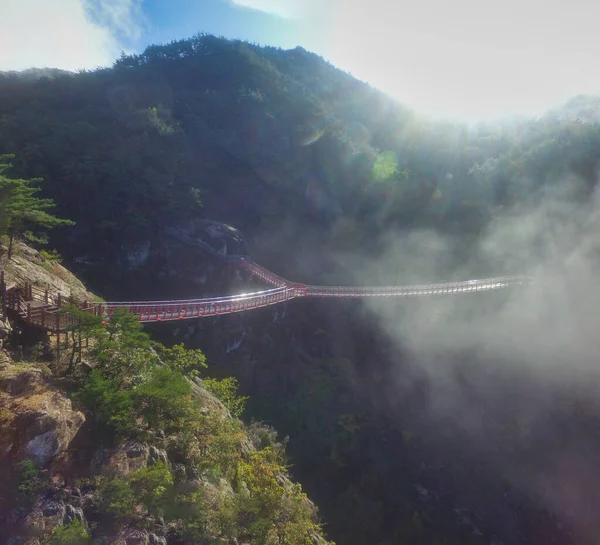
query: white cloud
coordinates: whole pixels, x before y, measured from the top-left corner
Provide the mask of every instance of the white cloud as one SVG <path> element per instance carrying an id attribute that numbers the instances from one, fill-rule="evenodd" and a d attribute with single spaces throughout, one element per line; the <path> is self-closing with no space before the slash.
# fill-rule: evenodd
<path id="1" fill-rule="evenodd" d="M 234 4 L 276 15 L 285 18 L 303 18 L 315 15 L 325 10 L 323 1 L 318 0 L 233 0 Z M 329 3 L 337 3 L 339 0 L 328 0 Z"/>
<path id="2" fill-rule="evenodd" d="M 302 45 L 308 49 L 314 49 L 334 64 L 396 97 L 401 101 L 429 113 L 474 120 L 521 114 L 537 115 L 577 94 L 600 92 L 600 73 L 593 70 L 594 60 L 600 53 L 600 38 L 596 26 L 600 11 L 600 3 L 578 0 L 565 3 L 558 0 L 506 0 L 500 3 L 477 0 L 422 0 L 418 1 L 362 0 L 232 0 L 237 4 L 290 18 L 302 18 L 311 20 L 304 28 L 305 38 Z"/>
<path id="3" fill-rule="evenodd" d="M 565 4 L 555 0 L 505 0 L 502 4 L 472 0 L 423 0 L 419 2 L 390 2 L 386 0 L 345 0 L 330 15 L 325 56 L 335 64 L 395 96 L 404 102 L 430 112 L 470 118 L 499 116 L 511 114 L 536 114 L 578 93 L 600 92 L 600 75 L 592 69 L 594 59 L 600 52 L 600 39 L 596 27 L 600 4 L 578 0 Z"/>
<path id="4" fill-rule="evenodd" d="M 3 0 L 0 21 L 0 70 L 18 70 L 34 67 L 51 67 L 72 70 L 110 65 L 122 50 L 127 50 L 129 44 L 139 38 L 141 17 L 138 0 Z"/>

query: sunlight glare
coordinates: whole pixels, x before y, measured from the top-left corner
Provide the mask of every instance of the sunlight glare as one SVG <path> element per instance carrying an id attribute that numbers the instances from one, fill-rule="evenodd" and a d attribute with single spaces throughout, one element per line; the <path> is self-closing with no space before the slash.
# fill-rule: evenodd
<path id="1" fill-rule="evenodd" d="M 428 114 L 470 122 L 522 115 L 529 116 L 540 115 L 549 108 L 559 106 L 574 95 L 600 92 L 600 76 L 593 70 L 594 48 L 598 50 L 599 42 L 580 38 L 571 49 L 568 41 L 553 40 L 550 25 L 560 28 L 562 12 L 555 14 L 557 18 L 539 31 L 528 23 L 540 20 L 533 8 L 511 11 L 510 5 L 505 6 L 507 11 L 496 14 L 482 9 L 478 12 L 468 0 L 453 3 L 454 9 L 447 8 L 440 1 L 432 0 L 409 7 L 381 0 L 347 0 L 333 15 L 328 46 L 328 60 L 394 97 L 404 104 Z M 491 23 L 504 24 L 504 32 L 492 31 Z M 584 24 L 577 30 L 591 33 L 592 28 Z"/>

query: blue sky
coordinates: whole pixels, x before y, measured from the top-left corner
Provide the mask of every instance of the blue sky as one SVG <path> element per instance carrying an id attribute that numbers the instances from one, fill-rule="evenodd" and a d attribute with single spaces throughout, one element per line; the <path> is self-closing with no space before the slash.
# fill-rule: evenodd
<path id="1" fill-rule="evenodd" d="M 145 0 L 144 6 L 149 22 L 147 34 L 143 37 L 146 42 L 164 42 L 173 39 L 189 37 L 199 31 L 203 31 L 232 38 L 238 38 L 260 43 L 279 45 L 286 48 L 293 47 L 307 38 L 299 21 L 284 19 L 276 15 L 242 6 L 225 0 L 172 0 L 168 2 L 164 0 Z"/>
<path id="2" fill-rule="evenodd" d="M 203 32 L 288 48 L 300 45 L 325 57 L 336 65 L 411 106 L 434 115 L 468 120 L 489 119 L 514 115 L 537 115 L 575 95 L 600 92 L 600 74 L 594 69 L 600 54 L 600 38 L 595 26 L 600 14 L 600 3 L 583 0 L 452 0 L 265 0 L 4 0 L 0 27 L 0 70 L 21 69 L 33 66 L 51 66 L 74 70 L 109 65 L 121 50 L 135 52 L 152 43 L 161 43 Z"/>

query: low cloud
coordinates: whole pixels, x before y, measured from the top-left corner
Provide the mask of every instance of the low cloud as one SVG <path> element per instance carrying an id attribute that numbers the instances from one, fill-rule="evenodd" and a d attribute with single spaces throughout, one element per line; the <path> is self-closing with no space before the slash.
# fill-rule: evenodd
<path id="1" fill-rule="evenodd" d="M 598 274 L 600 267 L 600 198 L 597 193 L 581 200 L 588 189 L 573 178 L 550 190 L 534 205 L 520 208 L 492 224 L 481 242 L 465 251 L 463 239 L 443 236 L 430 231 L 388 232 L 382 258 L 368 261 L 363 257 L 340 256 L 345 269 L 354 271 L 353 283 L 360 285 L 436 282 L 506 274 L 527 274 L 535 277 L 535 284 L 499 292 L 417 300 L 366 301 L 381 327 L 397 346 L 397 371 L 387 387 L 391 405 L 400 407 L 418 391 L 426 392 L 417 417 L 413 412 L 408 425 L 422 418 L 421 432 L 435 445 L 446 440 L 473 464 L 487 467 L 487 477 L 513 488 L 574 525 L 580 537 L 599 539 L 600 527 L 596 514 L 600 504 L 600 493 L 594 484 L 600 476 L 600 464 L 594 454 L 600 447 L 600 439 L 595 431 L 600 411 L 597 392 L 600 388 L 600 336 L 598 332 L 600 301 Z"/>
<path id="2" fill-rule="evenodd" d="M 0 19 L 0 70 L 20 70 L 33 67 L 42 68 L 49 67 L 69 70 L 88 69 L 110 65 L 122 50 L 129 51 L 139 38 L 144 22 L 139 0 L 63 0 L 52 2 L 45 0 L 5 0 Z"/>

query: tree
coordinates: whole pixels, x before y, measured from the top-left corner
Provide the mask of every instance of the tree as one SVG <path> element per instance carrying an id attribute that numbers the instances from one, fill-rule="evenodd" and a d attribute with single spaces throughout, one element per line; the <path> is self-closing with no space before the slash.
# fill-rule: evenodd
<path id="1" fill-rule="evenodd" d="M 158 366 L 153 369 L 149 380 L 136 387 L 133 393 L 139 413 L 143 416 L 144 420 L 151 428 L 160 429 L 181 429 L 194 413 L 194 405 L 190 398 L 191 387 L 188 381 L 178 372 L 165 367 Z"/>
<path id="2" fill-rule="evenodd" d="M 167 348 L 161 345 L 155 344 L 163 361 L 169 368 L 182 374 L 191 377 L 198 376 L 199 370 L 207 367 L 206 358 L 202 351 L 198 349 L 186 349 L 182 343 L 173 346 L 172 348 Z"/>
<path id="3" fill-rule="evenodd" d="M 104 378 L 98 369 L 94 369 L 88 377 L 82 389 L 75 395 L 75 399 L 81 402 L 95 421 L 100 424 L 109 428 L 117 434 L 127 434 L 133 427 L 135 423 L 135 416 L 134 403 L 130 390 L 121 389 L 121 380 L 117 379 L 110 379 Z"/>
<path id="4" fill-rule="evenodd" d="M 33 242 L 46 242 L 44 231 L 62 225 L 75 225 L 71 220 L 57 218 L 47 211 L 55 207 L 55 202 L 51 199 L 42 198 L 37 195 L 42 189 L 36 185 L 42 182 L 41 178 L 23 179 L 9 178 L 3 174 L 12 166 L 8 161 L 14 157 L 13 155 L 2 155 L 0 161 L 0 234 L 7 234 L 9 238 L 8 260 L 12 258 L 14 238 L 22 236 Z"/>
<path id="5" fill-rule="evenodd" d="M 91 538 L 84 524 L 78 520 L 74 520 L 66 524 L 55 528 L 50 535 L 50 545 L 86 545 L 91 543 Z"/>
<path id="6" fill-rule="evenodd" d="M 95 328 L 92 332 L 93 346 L 89 352 L 90 357 L 96 361 L 98 369 L 104 378 L 111 379 L 118 379 L 121 385 L 143 382 L 143 376 L 157 363 L 158 359 L 155 352 L 151 351 L 151 343 L 148 334 L 142 331 L 142 327 L 137 317 L 126 309 L 117 309 L 111 314 L 110 319 L 105 328 Z"/>

